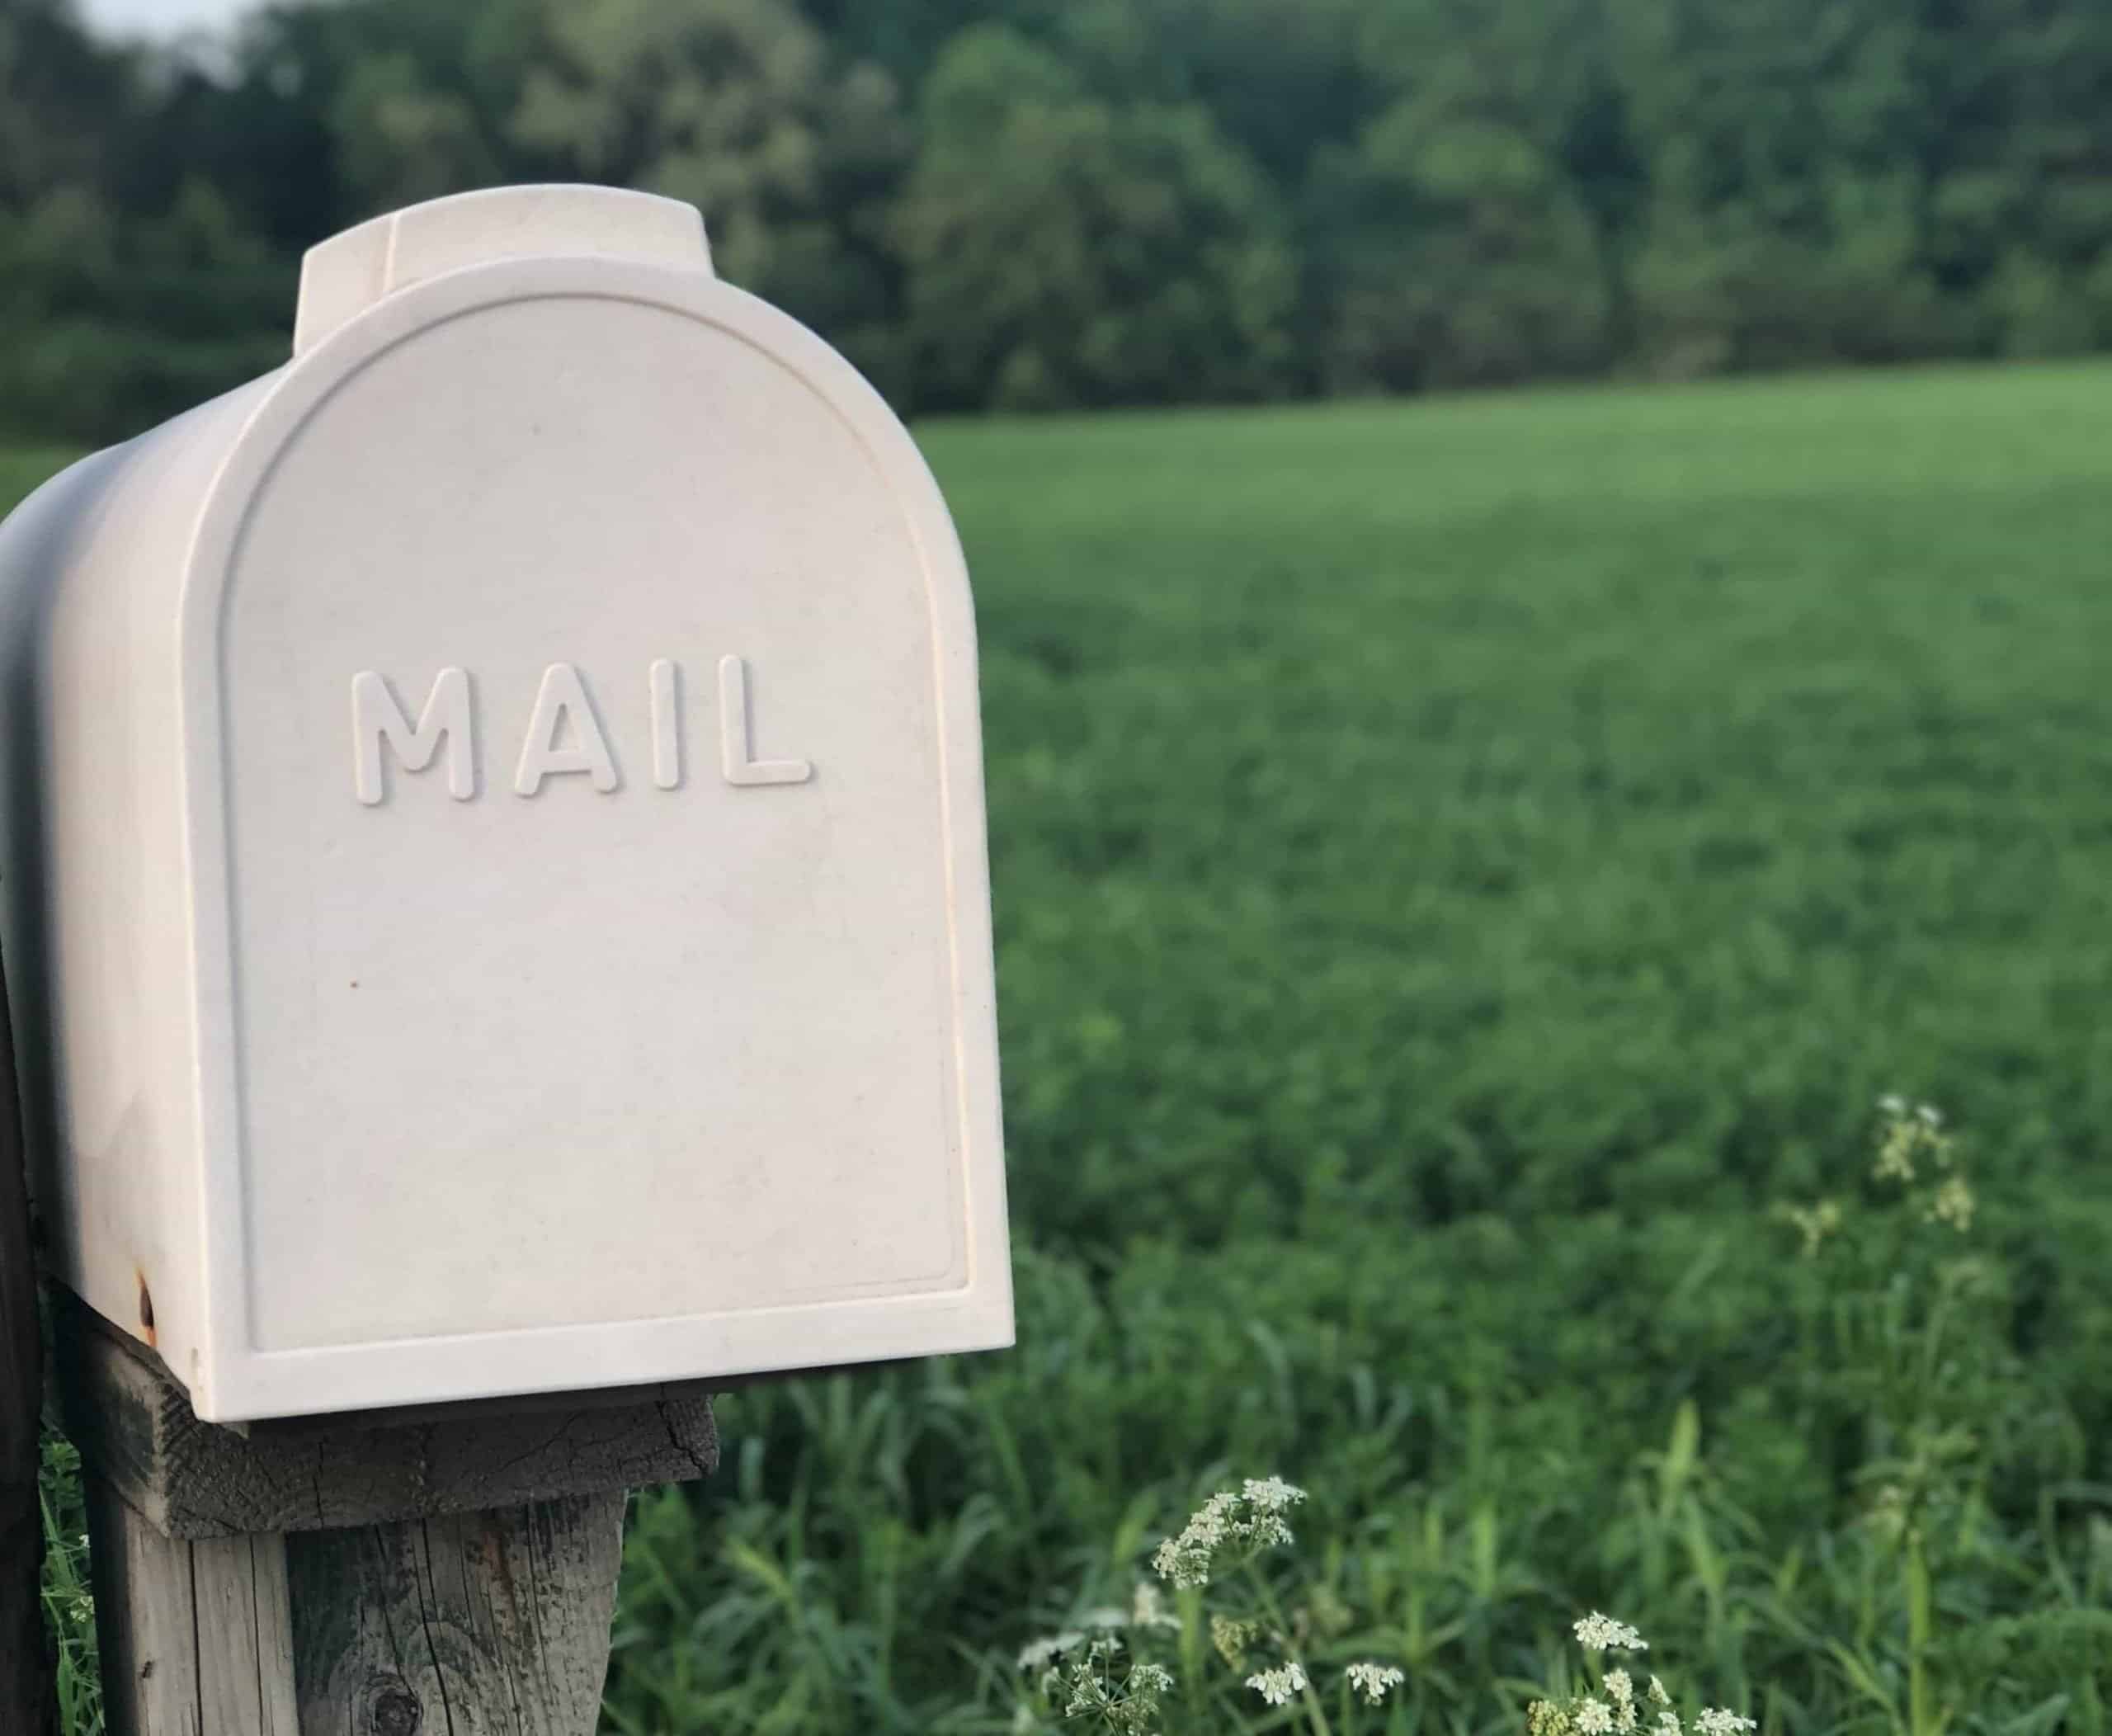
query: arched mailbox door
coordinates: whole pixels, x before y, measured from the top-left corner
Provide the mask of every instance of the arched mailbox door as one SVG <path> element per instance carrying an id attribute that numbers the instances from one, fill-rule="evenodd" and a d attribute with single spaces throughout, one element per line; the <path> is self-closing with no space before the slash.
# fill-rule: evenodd
<path id="1" fill-rule="evenodd" d="M 309 256 L 294 361 L 281 370 L 56 479 L 2 531 L 8 724 L 35 745 L 9 754 L 7 936 L 61 1275 L 111 1319 L 153 1340 L 206 1418 L 228 1419 L 690 1377 L 993 1347 L 1011 1339 L 974 635 L 966 575 L 946 512 L 906 432 L 849 366 L 794 321 L 714 278 L 693 210 L 602 189 L 516 189 L 435 202 L 348 232 Z"/>

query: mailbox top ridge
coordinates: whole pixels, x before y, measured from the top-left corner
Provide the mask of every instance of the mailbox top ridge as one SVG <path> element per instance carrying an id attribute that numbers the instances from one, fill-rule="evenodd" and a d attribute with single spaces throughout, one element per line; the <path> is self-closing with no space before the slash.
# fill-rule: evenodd
<path id="1" fill-rule="evenodd" d="M 699 210 L 684 201 L 624 189 L 585 185 L 549 184 L 497 187 L 437 198 L 376 217 L 316 244 L 304 255 L 295 318 L 293 353 L 298 357 L 383 299 L 413 284 L 463 267 L 529 257 L 585 256 L 625 260 L 712 273 L 710 249 Z"/>

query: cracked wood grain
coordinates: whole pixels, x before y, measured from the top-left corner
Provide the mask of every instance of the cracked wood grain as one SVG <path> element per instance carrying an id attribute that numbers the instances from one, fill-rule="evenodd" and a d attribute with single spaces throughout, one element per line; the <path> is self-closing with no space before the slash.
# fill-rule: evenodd
<path id="1" fill-rule="evenodd" d="M 302 1533 L 186 1540 L 166 1538 L 98 1479 L 88 1486 L 109 1736 L 592 1736 L 598 1719 L 620 1559 L 625 1494 L 613 1492 L 496 1511 Z"/>
<path id="2" fill-rule="evenodd" d="M 699 1390 L 664 1387 L 544 1400 L 257 1423 L 242 1432 L 199 1422 L 182 1389 L 153 1356 L 74 1303 L 54 1297 L 55 1379 L 63 1413 L 87 1468 L 93 1575 L 112 1736 L 591 1736 L 599 1715 L 628 1488 L 708 1475 L 719 1457 L 709 1399 Z"/>
<path id="3" fill-rule="evenodd" d="M 620 1556 L 624 1495 L 609 1493 L 411 1522 L 298 1535 L 285 1541 L 293 1604 L 294 1673 L 304 1736 L 592 1736 L 599 1714 Z"/>
<path id="4" fill-rule="evenodd" d="M 700 1389 L 661 1387 L 516 1403 L 255 1423 L 244 1433 L 198 1422 L 182 1389 L 150 1353 L 69 1298 L 56 1297 L 56 1382 L 61 1413 L 84 1460 L 152 1523 L 172 1538 L 194 1539 L 351 1526 L 491 1509 L 698 1479 L 715 1469 L 719 1450 L 709 1398 Z"/>

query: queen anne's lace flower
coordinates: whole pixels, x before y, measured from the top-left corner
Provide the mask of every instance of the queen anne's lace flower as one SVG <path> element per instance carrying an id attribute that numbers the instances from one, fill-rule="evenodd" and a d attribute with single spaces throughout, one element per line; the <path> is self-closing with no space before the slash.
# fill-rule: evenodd
<path id="1" fill-rule="evenodd" d="M 1978 1203 L 1969 1185 L 1962 1177 L 1954 1175 L 1946 1178 L 1936 1187 L 1926 1215 L 1929 1221 L 1943 1223 L 1961 1233 L 1969 1231 Z"/>
<path id="2" fill-rule="evenodd" d="M 1684 1736 L 1682 1726 L 1676 1711 L 1665 1710 L 1659 1713 L 1657 1724 L 1657 1736 Z"/>
<path id="3" fill-rule="evenodd" d="M 1610 1649 L 1630 1651 L 1648 1650 L 1648 1645 L 1634 1628 L 1593 1611 L 1574 1624 L 1575 1637 L 1586 1649 L 1596 1652 Z"/>
<path id="4" fill-rule="evenodd" d="M 1390 1689 L 1402 1684 L 1405 1679 L 1402 1672 L 1398 1668 L 1384 1667 L 1372 1662 L 1353 1663 L 1346 1668 L 1345 1675 L 1351 1687 L 1370 1704 L 1375 1705 L 1383 1702 Z"/>
<path id="5" fill-rule="evenodd" d="M 1273 1478 L 1247 1480 L 1239 1492 L 1223 1491 L 1213 1495 L 1192 1515 L 1180 1536 L 1165 1540 L 1152 1557 L 1154 1569 L 1178 1587 L 1192 1588 L 1208 1585 L 1217 1552 L 1229 1543 L 1249 1552 L 1293 1541 L 1293 1532 L 1282 1516 L 1285 1510 L 1306 1498 L 1305 1491 Z"/>
<path id="6" fill-rule="evenodd" d="M 1575 1710 L 1576 1727 L 1587 1736 L 1604 1736 L 1614 1728 L 1613 1711 L 1605 1702 L 1593 1697 L 1586 1697 L 1579 1701 Z"/>
<path id="7" fill-rule="evenodd" d="M 1260 1693 L 1268 1705 L 1276 1707 L 1285 1705 L 1307 1686 L 1307 1678 L 1301 1665 L 1294 1659 L 1276 1668 L 1256 1673 L 1247 1677 L 1245 1685 Z"/>
<path id="8" fill-rule="evenodd" d="M 1662 1706 L 1669 1706 L 1671 1703 L 1670 1696 L 1659 1677 L 1652 1673 L 1650 1678 L 1648 1693 L 1652 1701 Z"/>
<path id="9" fill-rule="evenodd" d="M 1739 1732 L 1754 1730 L 1756 1727 L 1755 1720 L 1733 1713 L 1725 1709 L 1708 1709 L 1698 1715 L 1695 1722 L 1696 1729 L 1704 1736 L 1737 1736 Z"/>
<path id="10" fill-rule="evenodd" d="M 1242 1497 L 1257 1512 L 1280 1512 L 1307 1499 L 1307 1492 L 1275 1476 L 1261 1479 L 1247 1479 L 1242 1487 Z"/>

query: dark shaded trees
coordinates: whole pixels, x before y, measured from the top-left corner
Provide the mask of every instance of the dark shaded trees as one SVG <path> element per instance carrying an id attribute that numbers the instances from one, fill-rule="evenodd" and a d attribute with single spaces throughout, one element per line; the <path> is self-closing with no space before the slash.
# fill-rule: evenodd
<path id="1" fill-rule="evenodd" d="M 0 416 L 9 435 L 82 440 L 120 433 L 255 370 L 280 352 L 299 249 L 375 210 L 465 186 L 547 177 L 592 177 L 676 194 L 704 207 L 722 271 L 808 319 L 909 408 L 1031 408 L 1426 389 L 1615 371 L 1664 375 L 1945 356 L 2060 355 L 2112 345 L 2112 12 L 2096 0 L 345 0 L 271 5 L 211 53 L 118 47 L 95 40 L 63 0 L 15 0 L 0 17 Z"/>

